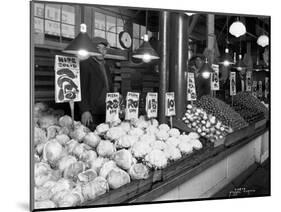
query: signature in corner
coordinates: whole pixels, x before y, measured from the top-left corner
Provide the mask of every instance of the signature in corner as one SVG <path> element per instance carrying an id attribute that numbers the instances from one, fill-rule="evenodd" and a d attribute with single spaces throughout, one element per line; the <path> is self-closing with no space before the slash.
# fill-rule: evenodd
<path id="1" fill-rule="evenodd" d="M 242 187 L 240 188 L 233 188 L 235 189 L 229 192 L 229 197 L 234 197 L 245 196 L 249 196 L 254 193 L 255 193 L 255 190 L 253 189 L 249 189 Z"/>

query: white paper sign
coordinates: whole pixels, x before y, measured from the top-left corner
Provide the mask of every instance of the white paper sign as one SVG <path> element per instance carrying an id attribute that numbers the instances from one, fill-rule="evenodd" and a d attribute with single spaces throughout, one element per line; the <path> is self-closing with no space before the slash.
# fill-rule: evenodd
<path id="1" fill-rule="evenodd" d="M 187 100 L 190 101 L 195 101 L 197 98 L 196 91 L 195 82 L 194 73 L 188 72 L 187 75 Z"/>
<path id="2" fill-rule="evenodd" d="M 250 92 L 252 88 L 252 72 L 251 71 L 247 71 L 246 74 L 246 91 L 249 91 Z"/>
<path id="3" fill-rule="evenodd" d="M 236 72 L 230 72 L 230 96 L 232 96 L 236 95 Z"/>
<path id="4" fill-rule="evenodd" d="M 252 90 L 252 95 L 256 97 L 257 97 L 257 81 L 253 81 Z"/>
<path id="5" fill-rule="evenodd" d="M 59 103 L 72 101 L 76 102 L 77 101 L 81 101 L 81 97 L 80 78 L 80 71 L 78 58 L 74 57 L 70 57 L 66 56 L 56 55 L 55 58 L 55 99 L 56 103 Z"/>
<path id="6" fill-rule="evenodd" d="M 125 119 L 127 120 L 136 119 L 138 118 L 139 110 L 139 93 L 133 92 L 129 92 L 127 93 L 126 102 L 126 112 Z"/>
<path id="7" fill-rule="evenodd" d="M 119 93 L 107 93 L 106 98 L 106 122 L 114 122 L 119 120 Z"/>
<path id="8" fill-rule="evenodd" d="M 60 23 L 52 21 L 46 20 L 45 21 L 45 33 L 50 35 L 59 36 L 60 36 Z"/>
<path id="9" fill-rule="evenodd" d="M 245 90 L 245 84 L 244 80 L 241 80 L 241 91 L 244 92 Z"/>
<path id="10" fill-rule="evenodd" d="M 148 119 L 149 118 L 156 118 L 158 114 L 158 94 L 156 93 L 148 92 L 146 98 L 146 105 L 145 107 Z"/>
<path id="11" fill-rule="evenodd" d="M 269 78 L 267 77 L 265 77 L 265 98 L 268 98 L 269 90 Z"/>
<path id="12" fill-rule="evenodd" d="M 212 63 L 212 68 L 214 71 L 215 72 L 211 73 L 211 90 L 218 90 L 220 89 L 219 84 L 219 65 L 213 64 Z"/>
<path id="13" fill-rule="evenodd" d="M 258 97 L 261 97 L 259 98 L 263 97 L 262 83 L 262 81 L 259 81 L 258 84 Z"/>
<path id="14" fill-rule="evenodd" d="M 165 99 L 165 115 L 168 116 L 172 116 L 176 115 L 175 103 L 175 99 L 174 92 L 168 92 L 167 94 L 166 92 Z"/>

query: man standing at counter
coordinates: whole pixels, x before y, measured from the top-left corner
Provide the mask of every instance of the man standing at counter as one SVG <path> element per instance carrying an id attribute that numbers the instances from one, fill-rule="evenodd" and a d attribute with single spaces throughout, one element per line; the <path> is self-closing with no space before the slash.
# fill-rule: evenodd
<path id="1" fill-rule="evenodd" d="M 105 121 L 105 100 L 107 92 L 111 92 L 113 87 L 112 82 L 111 76 L 109 68 L 105 62 L 104 56 L 107 52 L 108 42 L 106 39 L 99 37 L 94 37 L 93 42 L 96 46 L 98 50 L 101 54 L 101 56 L 91 57 L 85 60 L 80 61 L 80 69 L 81 77 L 80 75 L 81 85 L 81 94 L 82 100 L 78 103 L 81 115 L 81 123 L 91 128 Z"/>

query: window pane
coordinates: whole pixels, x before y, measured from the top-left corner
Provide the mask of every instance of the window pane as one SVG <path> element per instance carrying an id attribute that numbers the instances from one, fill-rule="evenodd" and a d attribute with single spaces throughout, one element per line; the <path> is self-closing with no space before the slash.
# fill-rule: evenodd
<path id="1" fill-rule="evenodd" d="M 96 29 L 95 28 L 94 35 L 96 37 L 100 37 L 105 38 L 105 31 L 100 30 Z"/>
<path id="2" fill-rule="evenodd" d="M 102 13 L 95 12 L 95 28 L 105 30 L 105 15 L 101 14 Z"/>
<path id="3" fill-rule="evenodd" d="M 118 34 L 124 30 L 124 24 L 122 20 L 123 19 L 119 19 L 118 17 L 117 22 L 117 32 Z"/>
<path id="4" fill-rule="evenodd" d="M 60 21 L 60 5 L 54 4 L 46 4 L 45 9 L 45 18 L 48 19 L 56 21 Z"/>
<path id="5" fill-rule="evenodd" d="M 143 39 L 143 37 L 146 32 L 146 27 L 141 25 L 141 37 L 139 38 Z"/>
<path id="6" fill-rule="evenodd" d="M 108 31 L 116 33 L 116 17 L 108 16 L 107 15 L 106 20 L 107 24 L 106 22 L 107 30 Z"/>
<path id="7" fill-rule="evenodd" d="M 111 47 L 116 47 L 117 46 L 116 41 L 117 34 L 108 32 L 107 35 L 107 39 Z"/>
<path id="8" fill-rule="evenodd" d="M 135 39 L 134 37 L 133 42 L 133 50 L 137 49 L 138 47 L 139 49 L 139 39 Z"/>
<path id="9" fill-rule="evenodd" d="M 37 33 L 44 33 L 44 23 L 43 25 L 44 21 L 43 19 L 34 17 L 34 32 Z"/>
<path id="10" fill-rule="evenodd" d="M 75 29 L 73 25 L 62 24 L 62 36 L 68 38 L 74 38 L 75 36 Z"/>
<path id="11" fill-rule="evenodd" d="M 74 25 L 75 23 L 75 8 L 73 6 L 63 5 L 62 8 L 62 22 L 65 23 Z"/>
<path id="12" fill-rule="evenodd" d="M 51 35 L 60 36 L 60 23 L 52 21 L 46 20 L 45 21 L 45 33 Z"/>
<path id="13" fill-rule="evenodd" d="M 44 4 L 36 3 L 34 5 L 34 16 L 40 17 L 44 18 Z"/>
<path id="14" fill-rule="evenodd" d="M 135 38 L 139 38 L 139 25 L 134 23 L 133 24 L 133 37 Z"/>

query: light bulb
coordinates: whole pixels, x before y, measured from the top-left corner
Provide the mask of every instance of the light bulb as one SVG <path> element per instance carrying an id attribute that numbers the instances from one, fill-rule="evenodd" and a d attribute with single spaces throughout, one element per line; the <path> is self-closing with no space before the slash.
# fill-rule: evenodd
<path id="1" fill-rule="evenodd" d="M 77 55 L 80 60 L 84 60 L 89 58 L 89 56 L 90 56 L 88 51 L 83 49 L 78 51 L 78 55 Z"/>
<path id="2" fill-rule="evenodd" d="M 223 60 L 223 65 L 225 66 L 229 66 L 230 65 L 229 61 L 225 60 L 224 62 Z"/>
<path id="3" fill-rule="evenodd" d="M 202 77 L 205 79 L 208 79 L 210 76 L 210 72 L 205 71 L 202 73 Z"/>
<path id="4" fill-rule="evenodd" d="M 142 62 L 149 63 L 151 60 L 151 55 L 148 54 L 144 54 L 142 60 L 144 61 Z"/>

